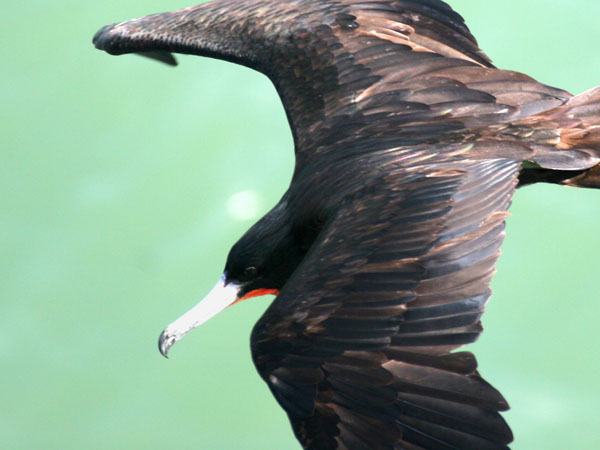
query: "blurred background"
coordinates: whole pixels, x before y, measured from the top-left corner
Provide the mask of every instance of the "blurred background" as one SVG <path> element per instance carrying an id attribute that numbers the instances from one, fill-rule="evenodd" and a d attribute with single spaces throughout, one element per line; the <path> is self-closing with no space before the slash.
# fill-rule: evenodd
<path id="1" fill-rule="evenodd" d="M 91 37 L 104 24 L 190 5 L 181 0 L 108 0 L 100 2 L 30 0 L 3 4 L 4 23 L 0 32 L 0 90 L 4 107 L 0 110 L 0 449 L 149 449 L 298 449 L 287 420 L 252 365 L 249 349 L 249 331 L 273 297 L 257 298 L 227 310 L 177 344 L 167 361 L 159 355 L 155 344 L 161 329 L 200 300 L 220 276 L 228 250 L 243 232 L 278 200 L 289 182 L 293 166 L 293 142 L 275 90 L 265 77 L 246 68 L 207 59 L 179 56 L 180 67 L 173 68 L 136 56 L 111 57 L 92 48 Z M 505 416 L 515 431 L 514 449 L 600 449 L 600 352 L 598 345 L 600 246 L 600 192 L 536 185 L 519 191 L 515 196 L 492 300 L 483 319 L 486 331 L 472 350 L 478 355 L 481 373 L 504 394 L 513 408 Z M 482 47 L 499 67 L 525 72 L 543 82 L 579 93 L 600 83 L 600 3 L 593 0 L 545 0 L 489 2 L 458 0 L 450 2 L 464 17 Z"/>

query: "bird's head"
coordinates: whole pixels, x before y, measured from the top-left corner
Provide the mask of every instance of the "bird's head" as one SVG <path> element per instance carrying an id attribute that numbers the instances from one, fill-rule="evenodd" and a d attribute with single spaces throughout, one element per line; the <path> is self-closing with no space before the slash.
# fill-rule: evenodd
<path id="1" fill-rule="evenodd" d="M 276 207 L 250 228 L 230 250 L 223 274 L 212 290 L 194 307 L 166 328 L 159 337 L 159 351 L 166 357 L 170 347 L 189 332 L 231 305 L 256 296 L 271 294 L 276 295 L 298 265 L 306 252 L 305 247 L 294 238 L 286 212 L 285 202 L 280 202 Z"/>

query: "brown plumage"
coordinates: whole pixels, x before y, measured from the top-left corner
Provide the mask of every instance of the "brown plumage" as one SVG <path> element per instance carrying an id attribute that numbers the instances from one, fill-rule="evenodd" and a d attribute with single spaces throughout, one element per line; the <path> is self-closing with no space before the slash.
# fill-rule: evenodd
<path id="1" fill-rule="evenodd" d="M 292 0 L 288 1 L 224 0 L 104 27 L 93 39 L 96 46 L 112 54 L 139 52 L 174 65 L 173 52 L 196 54 L 236 62 L 263 72 L 273 81 L 284 105 L 295 140 L 296 165 L 291 185 L 279 203 L 232 248 L 219 289 L 229 290 L 227 304 L 268 290 L 280 293 L 252 332 L 252 353 L 257 369 L 287 414 L 302 446 L 312 449 L 503 449 L 513 438 L 499 412 L 509 408 L 503 397 L 480 377 L 473 354 L 452 351 L 477 339 L 481 331 L 480 318 L 491 293 L 489 286 L 503 237 L 504 221 L 515 187 L 540 181 L 600 189 L 600 88 L 576 96 L 542 84 L 525 75 L 495 68 L 471 35 L 460 16 L 440 0 Z M 186 315 L 161 335 L 160 347 L 164 355 L 177 339 L 215 313 L 210 306 L 200 319 Z M 218 290 L 210 293 L 210 303 L 220 295 Z"/>

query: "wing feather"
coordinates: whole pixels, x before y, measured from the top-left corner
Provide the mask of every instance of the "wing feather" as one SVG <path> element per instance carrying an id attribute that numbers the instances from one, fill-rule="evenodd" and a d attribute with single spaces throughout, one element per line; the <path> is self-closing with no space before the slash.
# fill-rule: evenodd
<path id="1" fill-rule="evenodd" d="M 257 368 L 289 416 L 295 432 L 305 448 L 458 448 L 505 448 L 513 436 L 498 412 L 509 408 L 503 397 L 478 374 L 475 357 L 467 352 L 450 353 L 454 349 L 475 340 L 481 331 L 480 318 L 491 293 L 489 283 L 503 237 L 503 223 L 517 179 L 518 163 L 509 160 L 463 161 L 432 164 L 413 171 L 393 169 L 386 175 L 379 176 L 363 195 L 353 195 L 334 215 L 304 261 L 253 330 L 252 351 Z M 306 396 L 309 389 L 314 393 L 308 402 Z"/>
<path id="2" fill-rule="evenodd" d="M 150 16 L 104 27 L 93 39 L 97 47 L 113 54 L 138 52 L 172 63 L 169 52 L 189 53 L 219 58 L 245 65 L 265 73 L 273 82 L 283 102 L 294 135 L 298 168 L 341 150 L 334 143 L 377 135 L 395 138 L 395 147 L 461 140 L 473 144 L 470 154 L 488 158 L 510 158 L 535 161 L 543 167 L 556 168 L 590 166 L 589 155 L 547 147 L 548 136 L 560 138 L 560 126 L 546 120 L 547 136 L 533 135 L 532 124 L 518 123 L 516 136 L 513 123 L 521 118 L 563 105 L 571 96 L 566 92 L 546 86 L 522 74 L 496 69 L 480 49 L 461 16 L 440 0 L 351 0 L 307 2 L 297 1 L 264 3 L 260 0 L 218 0 L 182 10 Z M 354 152 L 365 154 L 370 149 L 354 146 Z"/>

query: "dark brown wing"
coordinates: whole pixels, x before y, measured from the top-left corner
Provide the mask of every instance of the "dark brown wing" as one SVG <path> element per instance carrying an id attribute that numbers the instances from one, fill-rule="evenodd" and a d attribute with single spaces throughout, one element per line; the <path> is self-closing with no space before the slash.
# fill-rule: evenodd
<path id="1" fill-rule="evenodd" d="M 413 171 L 390 166 L 358 195 L 347 200 L 329 222 L 302 263 L 253 330 L 252 339 L 253 358 L 260 373 L 283 408 L 287 411 L 296 435 L 307 449 L 503 449 L 512 439 L 511 431 L 497 412 L 509 408 L 501 395 L 478 375 L 475 357 L 468 352 L 450 353 L 455 348 L 474 341 L 481 332 L 480 318 L 490 294 L 489 284 L 503 237 L 504 219 L 516 181 L 518 164 L 507 159 L 433 164 Z"/>
<path id="2" fill-rule="evenodd" d="M 560 146 L 562 123 L 541 117 L 531 123 L 519 119 L 563 105 L 571 96 L 567 92 L 546 86 L 523 74 L 496 69 L 481 51 L 460 16 L 440 0 L 367 0 L 311 1 L 222 0 L 168 13 L 154 15 L 102 28 L 93 39 L 97 47 L 114 54 L 137 52 L 167 61 L 164 52 L 190 53 L 228 60 L 254 68 L 269 76 L 280 94 L 294 134 L 298 168 L 341 148 L 330 144 L 386 135 L 391 146 L 406 146 L 439 142 L 465 142 L 471 144 L 470 155 L 486 158 L 503 157 L 531 161 L 546 168 L 576 170 L 593 166 L 599 160 L 596 154 Z"/>

